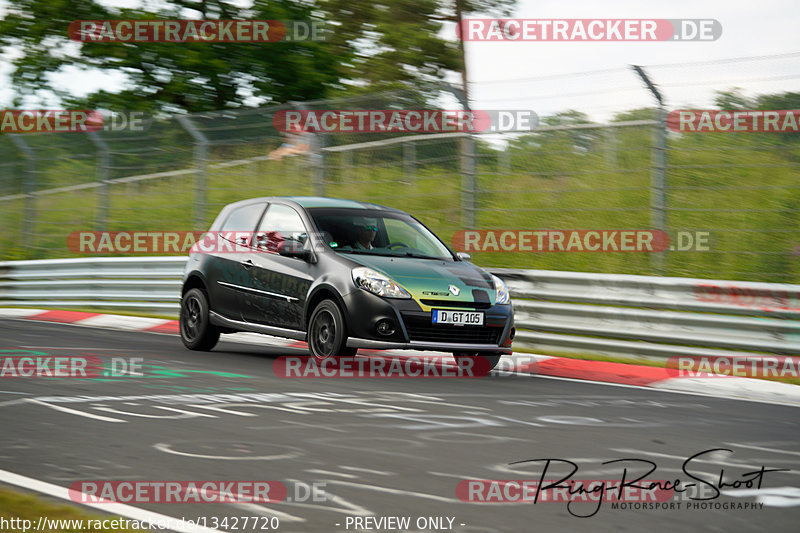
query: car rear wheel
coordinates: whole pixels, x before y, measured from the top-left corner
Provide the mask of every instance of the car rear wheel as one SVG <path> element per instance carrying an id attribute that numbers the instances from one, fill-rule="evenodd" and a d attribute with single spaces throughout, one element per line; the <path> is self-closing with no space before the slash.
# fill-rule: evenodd
<path id="1" fill-rule="evenodd" d="M 336 303 L 329 298 L 319 303 L 313 312 L 309 321 L 308 334 L 308 344 L 311 355 L 320 360 L 342 355 L 349 356 L 355 355 L 357 349 L 346 347 L 347 334 L 343 316 L 341 311 Z"/>
<path id="2" fill-rule="evenodd" d="M 204 351 L 210 350 L 217 344 L 221 331 L 210 323 L 208 299 L 202 290 L 195 288 L 188 291 L 182 298 L 179 325 L 181 339 L 184 345 L 191 350 Z"/>
<path id="3" fill-rule="evenodd" d="M 477 374 L 487 374 L 497 366 L 502 355 L 501 354 L 470 352 L 454 352 L 453 355 L 458 364 L 467 367 L 460 361 L 465 360 L 471 361 L 469 368 L 474 369 Z"/>

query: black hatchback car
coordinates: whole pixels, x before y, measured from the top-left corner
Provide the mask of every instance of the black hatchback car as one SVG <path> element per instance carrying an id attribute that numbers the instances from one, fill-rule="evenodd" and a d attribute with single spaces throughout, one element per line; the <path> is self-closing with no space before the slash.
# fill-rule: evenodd
<path id="1" fill-rule="evenodd" d="M 247 331 L 306 341 L 312 356 L 321 359 L 339 355 L 354 355 L 358 348 L 450 351 L 456 357 L 483 357 L 494 368 L 502 354 L 510 354 L 514 335 L 513 312 L 508 290 L 503 280 L 468 262 L 466 254 L 455 254 L 421 222 L 400 210 L 363 202 L 317 197 L 269 197 L 240 201 L 224 207 L 203 239 L 196 243 L 189 258 L 183 278 L 179 332 L 186 347 L 193 350 L 211 350 L 222 333 Z"/>

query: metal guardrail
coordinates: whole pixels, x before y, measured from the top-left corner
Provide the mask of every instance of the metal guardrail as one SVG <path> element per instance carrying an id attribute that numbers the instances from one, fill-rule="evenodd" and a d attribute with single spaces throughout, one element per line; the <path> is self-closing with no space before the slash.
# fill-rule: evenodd
<path id="1" fill-rule="evenodd" d="M 534 270 L 491 269 L 507 282 L 514 299 L 517 334 L 516 344 L 547 352 L 573 352 L 661 358 L 679 355 L 727 355 L 747 353 L 800 355 L 800 286 L 780 284 Z M 128 257 L 0 262 L 0 306 L 137 310 L 177 316 L 185 257 Z"/>
<path id="2" fill-rule="evenodd" d="M 0 262 L 0 306 L 52 307 L 59 308 L 94 308 L 132 310 L 177 316 L 179 308 L 181 279 L 187 257 L 127 257 L 123 258 L 86 258 Z"/>

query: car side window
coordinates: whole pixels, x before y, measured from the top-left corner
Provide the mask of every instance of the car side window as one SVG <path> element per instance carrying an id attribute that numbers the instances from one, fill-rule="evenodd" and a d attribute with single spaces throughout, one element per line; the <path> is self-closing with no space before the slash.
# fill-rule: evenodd
<path id="1" fill-rule="evenodd" d="M 231 212 L 221 226 L 220 231 L 252 231 L 265 208 L 264 204 L 251 204 L 236 209 Z"/>
<path id="2" fill-rule="evenodd" d="M 287 245 L 304 247 L 308 239 L 308 233 L 300 216 L 293 208 L 280 204 L 274 204 L 269 207 L 256 232 L 256 247 L 262 250 L 275 253 Z"/>

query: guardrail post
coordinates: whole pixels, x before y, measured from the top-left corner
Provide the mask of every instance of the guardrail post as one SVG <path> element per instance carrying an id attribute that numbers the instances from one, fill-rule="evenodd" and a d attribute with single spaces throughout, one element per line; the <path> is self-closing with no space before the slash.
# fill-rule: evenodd
<path id="1" fill-rule="evenodd" d="M 23 204 L 23 211 L 21 237 L 24 249 L 32 249 L 34 245 L 36 217 L 35 193 L 37 168 L 35 152 L 21 136 L 16 134 L 9 134 L 9 137 L 13 143 L 23 155 L 26 161 L 22 182 Z"/>
<path id="2" fill-rule="evenodd" d="M 99 185 L 97 199 L 97 213 L 95 219 L 95 230 L 100 231 L 108 230 L 109 192 L 110 160 L 111 156 L 109 147 L 105 141 L 101 138 L 97 132 L 87 132 L 90 139 L 96 147 L 97 151 L 97 178 Z"/>
<path id="3" fill-rule="evenodd" d="M 209 142 L 208 138 L 197 128 L 188 116 L 176 116 L 178 121 L 193 138 L 195 142 L 194 149 L 194 155 L 196 174 L 194 188 L 193 217 L 193 222 L 195 229 L 200 229 L 205 227 L 206 205 L 207 201 L 206 196 L 207 191 L 206 182 L 207 150 Z"/>

